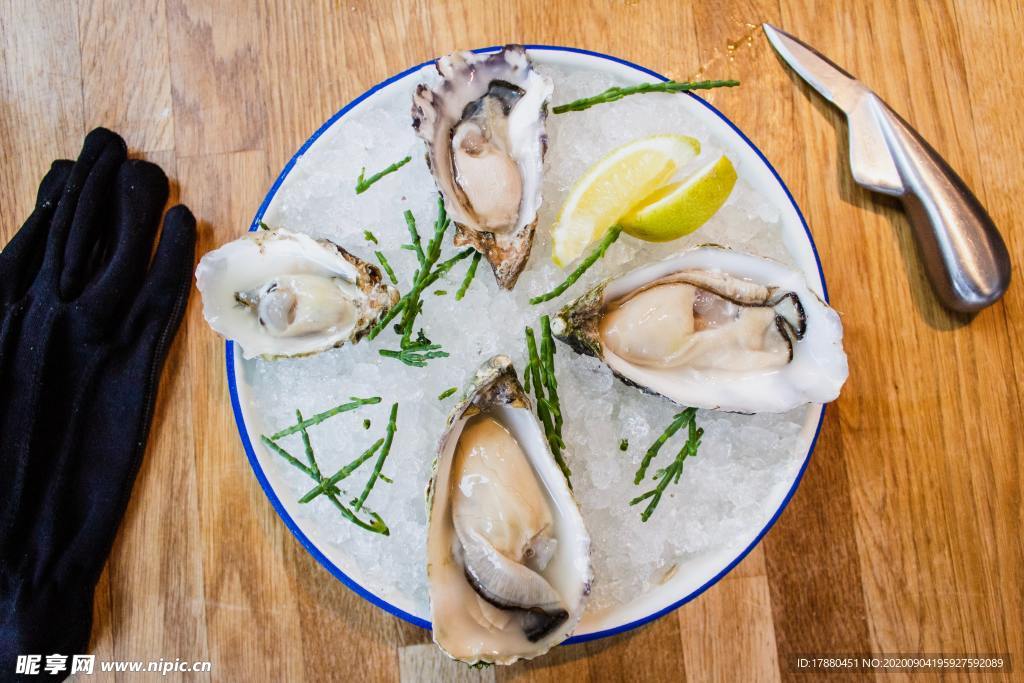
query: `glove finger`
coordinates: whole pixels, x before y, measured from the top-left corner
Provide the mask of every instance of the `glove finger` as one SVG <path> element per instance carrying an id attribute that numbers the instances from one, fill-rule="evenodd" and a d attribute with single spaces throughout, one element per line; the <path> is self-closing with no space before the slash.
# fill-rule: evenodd
<path id="1" fill-rule="evenodd" d="M 116 219 L 107 249 L 107 262 L 101 265 L 97 276 L 87 286 L 78 300 L 103 315 L 122 313 L 124 303 L 131 300 L 142 283 L 150 258 L 153 241 L 169 191 L 168 179 L 159 166 L 146 161 L 128 160 L 118 169 L 114 197 Z"/>
<path id="2" fill-rule="evenodd" d="M 43 267 L 48 276 L 58 277 L 64 261 L 64 251 L 68 235 L 83 187 L 90 174 L 105 152 L 110 148 L 116 149 L 120 147 L 126 153 L 124 142 L 120 137 L 106 129 L 98 128 L 89 133 L 84 140 L 82 149 L 77 160 L 73 165 L 53 216 L 48 234 L 46 252 Z"/>
<path id="3" fill-rule="evenodd" d="M 39 270 L 45 250 L 51 220 L 68 179 L 73 163 L 68 160 L 54 161 L 39 187 L 34 211 L 8 244 L 0 252 L 0 304 L 13 302 L 21 299 L 34 280 Z"/>
<path id="4" fill-rule="evenodd" d="M 196 239 L 196 221 L 189 209 L 181 204 L 171 208 L 166 215 L 160 240 L 150 268 L 127 321 L 129 331 L 148 328 L 152 322 L 158 322 L 158 329 L 170 340 L 180 321 L 191 286 L 191 280 L 194 263 Z"/>
<path id="5" fill-rule="evenodd" d="M 49 235 L 43 269 L 65 301 L 77 295 L 87 266 L 94 258 L 100 230 L 104 222 L 103 211 L 109 204 L 110 187 L 117 170 L 126 158 L 127 148 L 122 138 L 109 130 L 97 128 L 86 136 L 81 153 L 70 174 L 66 188 L 56 210 Z"/>

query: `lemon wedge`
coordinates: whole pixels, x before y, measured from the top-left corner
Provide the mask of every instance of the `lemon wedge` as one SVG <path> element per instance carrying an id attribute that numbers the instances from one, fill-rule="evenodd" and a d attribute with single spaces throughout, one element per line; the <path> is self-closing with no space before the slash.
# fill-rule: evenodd
<path id="1" fill-rule="evenodd" d="M 680 168 L 694 159 L 700 153 L 700 142 L 693 137 L 678 135 L 657 135 L 636 140 L 614 150 L 594 164 L 574 185 L 560 211 L 552 230 L 553 248 L 552 261 L 561 268 L 579 257 L 590 244 L 601 238 L 606 231 L 645 198 L 652 196 L 672 178 Z"/>
<path id="2" fill-rule="evenodd" d="M 682 181 L 667 185 L 657 190 L 618 221 L 626 233 L 643 240 L 655 242 L 671 241 L 695 231 L 714 215 L 727 199 L 737 181 L 737 174 L 731 161 L 723 155 Z"/>

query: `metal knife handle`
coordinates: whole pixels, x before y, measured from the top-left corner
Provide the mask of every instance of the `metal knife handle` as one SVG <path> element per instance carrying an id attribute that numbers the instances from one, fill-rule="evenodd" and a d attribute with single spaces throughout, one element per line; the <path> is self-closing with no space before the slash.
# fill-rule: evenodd
<path id="1" fill-rule="evenodd" d="M 905 121 L 879 99 L 874 100 L 879 104 L 876 113 L 906 191 L 900 196 L 913 228 L 931 284 L 945 306 L 959 312 L 974 312 L 994 303 L 1005 293 L 1010 281 L 1011 268 L 1007 248 L 998 230 L 986 211 L 965 183 L 934 149 Z"/>

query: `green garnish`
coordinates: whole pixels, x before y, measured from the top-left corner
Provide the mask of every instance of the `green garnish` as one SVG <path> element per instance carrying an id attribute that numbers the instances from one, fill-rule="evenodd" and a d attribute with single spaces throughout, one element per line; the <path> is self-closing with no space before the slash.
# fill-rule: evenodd
<path id="1" fill-rule="evenodd" d="M 307 429 L 304 426 L 300 428 L 301 437 L 311 472 L 314 477 L 319 478 L 321 475 L 316 461 Z M 297 424 L 302 425 L 303 421 L 301 413 L 297 408 L 296 415 Z"/>
<path id="2" fill-rule="evenodd" d="M 429 276 L 423 288 L 429 287 L 449 272 L 454 265 L 474 252 L 473 248 L 468 248 L 439 264 Z M 413 292 L 410 291 L 400 299 L 398 303 L 390 309 L 386 315 L 372 328 L 368 336 L 371 339 L 375 338 L 392 320 L 408 306 Z M 396 324 L 395 329 L 398 334 L 402 334 L 404 329 L 403 324 Z M 417 299 L 417 306 L 421 307 L 422 303 Z"/>
<path id="3" fill-rule="evenodd" d="M 301 462 L 265 435 L 261 435 L 261 442 L 288 462 L 304 473 L 311 477 L 314 477 L 313 473 L 308 466 Z"/>
<path id="4" fill-rule="evenodd" d="M 619 446 L 619 450 L 624 452 L 628 450 L 629 446 L 628 439 L 622 438 L 624 439 L 620 439 Z"/>
<path id="5" fill-rule="evenodd" d="M 440 289 L 434 291 L 433 294 L 437 296 L 444 296 L 448 294 L 447 290 Z"/>
<path id="6" fill-rule="evenodd" d="M 555 346 L 550 326 L 550 320 L 548 315 L 543 315 L 540 320 L 542 329 L 541 334 L 540 357 L 541 363 L 542 379 L 545 387 L 548 391 L 548 399 L 552 406 L 552 413 L 555 419 L 555 424 L 560 442 L 561 440 L 563 421 L 557 389 L 557 380 L 554 373 L 554 362 Z"/>
<path id="7" fill-rule="evenodd" d="M 639 485 L 643 479 L 650 464 L 653 459 L 658 453 L 667 440 L 673 436 L 688 420 L 687 410 L 676 415 L 671 423 L 649 448 L 645 453 L 640 466 L 634 478 L 634 484 Z"/>
<path id="8" fill-rule="evenodd" d="M 259 229 L 269 231 L 272 229 L 262 220 L 260 220 L 258 224 L 259 228 Z"/>
<path id="9" fill-rule="evenodd" d="M 354 506 L 357 511 L 361 510 L 364 502 L 375 484 L 380 475 L 382 467 L 388 456 L 396 429 L 398 403 L 393 403 L 390 413 L 384 441 L 370 478 L 364 488 L 358 500 Z"/>
<path id="10" fill-rule="evenodd" d="M 380 516 L 368 508 L 364 508 L 369 517 L 369 521 L 362 519 L 340 501 L 337 496 L 342 492 L 336 486 L 337 482 L 346 477 L 388 441 L 388 437 L 378 440 L 369 450 L 330 478 L 324 478 L 318 466 L 307 428 L 333 416 L 357 406 L 380 402 L 379 396 L 369 399 L 353 399 L 353 403 L 343 405 L 317 415 L 309 419 L 304 419 L 300 411 L 296 410 L 296 424 L 270 437 L 261 434 L 261 442 L 270 449 L 316 482 L 316 486 L 300 499 L 300 503 L 307 503 L 321 494 L 325 495 L 345 518 L 365 530 L 386 535 L 390 533 L 386 524 Z M 304 450 L 308 464 L 304 464 L 292 455 L 275 441 L 296 431 L 300 433 Z M 394 419 L 397 407 L 396 403 L 392 409 L 392 419 Z M 371 475 L 370 489 L 376 476 Z M 357 510 L 364 509 L 361 501 Z M 393 424 L 388 433 L 394 433 Z"/>
<path id="11" fill-rule="evenodd" d="M 612 87 L 597 95 L 580 99 L 561 105 L 555 106 L 552 110 L 555 115 L 575 111 L 581 111 L 599 104 L 617 101 L 629 95 L 656 92 L 663 92 L 670 93 L 738 86 L 740 82 L 736 80 L 709 80 L 693 82 L 679 82 L 671 80 L 660 83 L 648 83 L 627 87 Z"/>
<path id="12" fill-rule="evenodd" d="M 354 460 L 338 470 L 335 474 L 328 478 L 321 478 L 315 487 L 302 496 L 298 501 L 304 504 L 310 502 L 323 493 L 333 492 L 338 493 L 336 484 L 347 477 L 360 466 L 374 455 L 384 442 L 384 438 L 381 438 Z"/>
<path id="13" fill-rule="evenodd" d="M 541 422 L 553 456 L 572 490 L 571 472 L 564 459 L 562 452 L 565 446 L 562 436 L 563 421 L 557 391 L 557 382 L 554 372 L 554 344 L 551 334 L 548 316 L 542 316 L 541 321 L 542 331 L 540 352 L 538 349 L 533 329 L 529 327 L 525 328 L 528 356 L 529 360 L 525 371 L 527 375 L 527 386 L 532 385 L 536 399 L 536 412 Z"/>
<path id="14" fill-rule="evenodd" d="M 383 170 L 374 174 L 368 178 L 364 178 L 365 172 L 365 167 L 362 168 L 355 187 L 356 195 L 361 194 L 379 180 L 385 176 L 396 171 L 406 164 L 411 160 L 412 156 L 408 156 L 398 162 L 392 164 Z"/>
<path id="15" fill-rule="evenodd" d="M 398 285 L 397 276 L 383 253 L 379 251 L 375 251 L 375 255 L 384 270 L 387 274 L 392 284 Z"/>
<path id="16" fill-rule="evenodd" d="M 411 339 L 416 318 L 422 310 L 421 294 L 425 290 L 433 268 L 440 256 L 443 238 L 447 229 L 450 224 L 450 220 L 447 216 L 442 196 L 438 194 L 438 202 L 437 217 L 435 221 L 434 234 L 429 242 L 425 251 L 418 249 L 417 254 L 421 265 L 414 275 L 414 285 L 409 294 L 410 302 L 406 305 L 401 323 L 403 331 L 401 346 L 403 350 L 414 344 Z M 412 217 L 410 213 L 405 217 L 412 233 L 415 223 L 410 222 Z M 413 242 L 414 246 L 418 244 L 418 238 L 414 238 Z"/>
<path id="17" fill-rule="evenodd" d="M 466 293 L 475 275 L 477 268 L 482 256 L 481 252 L 477 252 L 473 255 L 473 259 L 467 271 L 463 281 L 456 293 L 455 298 L 458 301 L 462 299 Z"/>
<path id="18" fill-rule="evenodd" d="M 417 229 L 414 216 L 410 210 L 406 210 L 403 214 L 412 239 L 409 247 L 416 252 L 418 261 L 421 269 L 425 261 L 425 258 L 421 243 L 421 239 Z"/>
<path id="19" fill-rule="evenodd" d="M 653 478 L 659 480 L 655 488 L 631 500 L 629 505 L 635 505 L 645 500 L 651 499 L 641 515 L 642 522 L 647 521 L 659 503 L 662 495 L 668 485 L 673 482 L 678 483 L 686 457 L 696 457 L 704 430 L 696 426 L 696 408 L 690 407 L 676 415 L 672 422 L 647 451 L 633 482 L 638 485 L 642 481 L 651 462 L 668 439 L 684 426 L 688 428 L 686 441 L 672 462 L 666 467 L 657 471 Z"/>
<path id="20" fill-rule="evenodd" d="M 437 255 L 431 261 L 423 251 L 413 215 L 410 211 L 405 211 L 405 217 L 413 240 L 412 245 L 420 264 L 414 275 L 412 289 L 399 300 L 377 323 L 369 332 L 368 337 L 373 340 L 401 311 L 404 317 L 399 325 L 403 332 L 403 348 L 407 340 L 406 331 L 410 334 L 421 305 L 419 299 L 420 295 L 430 279 L 430 269 L 436 261 Z M 444 208 L 443 202 L 439 194 L 438 207 L 438 217 L 435 226 L 435 234 L 428 247 L 428 252 L 435 253 L 434 244 L 437 241 L 436 252 L 439 256 L 441 238 L 449 223 Z"/>
<path id="21" fill-rule="evenodd" d="M 438 400 L 441 401 L 451 396 L 457 392 L 457 387 L 453 386 L 445 390 L 438 395 Z"/>
<path id="22" fill-rule="evenodd" d="M 393 484 L 394 482 L 392 479 L 385 475 L 386 474 L 381 473 L 380 475 L 379 473 L 379 479 L 389 484 Z"/>
<path id="23" fill-rule="evenodd" d="M 327 495 L 332 504 L 348 519 L 365 530 L 387 536 L 391 535 L 389 529 L 379 514 L 373 511 L 368 508 L 364 508 L 370 516 L 372 521 L 368 523 L 361 520 L 338 499 L 336 494 L 332 493 L 328 493 Z"/>
<path id="24" fill-rule="evenodd" d="M 444 236 L 450 224 L 444 206 L 443 200 L 439 194 L 433 236 L 424 249 L 412 212 L 406 210 L 404 214 L 411 239 L 410 245 L 403 245 L 416 253 L 419 266 L 413 276 L 412 287 L 370 330 L 368 337 L 373 340 L 401 313 L 401 319 L 394 326 L 396 333 L 401 335 L 400 350 L 381 350 L 379 355 L 397 359 L 410 366 L 423 367 L 431 359 L 449 356 L 439 344 L 433 344 L 420 332 L 419 338 L 413 341 L 412 336 L 417 317 L 422 311 L 423 303 L 421 298 L 425 290 L 447 274 L 457 263 L 475 252 L 470 247 L 443 261 L 438 263 Z M 434 294 L 441 295 L 447 294 L 446 290 L 437 290 Z"/>
<path id="25" fill-rule="evenodd" d="M 414 343 L 403 349 L 399 350 L 380 349 L 378 353 L 382 356 L 396 359 L 412 367 L 425 367 L 428 360 L 450 356 L 447 352 L 443 351 L 441 345 L 429 343 Z"/>
<path id="26" fill-rule="evenodd" d="M 374 244 L 379 244 L 377 237 L 369 230 L 364 230 L 364 238 L 365 240 Z"/>
<path id="27" fill-rule="evenodd" d="M 368 418 L 363 420 L 363 426 L 364 430 L 369 429 L 371 425 L 371 420 Z"/>
<path id="28" fill-rule="evenodd" d="M 364 398 L 350 397 L 350 402 L 335 407 L 304 420 L 297 424 L 280 431 L 269 437 L 270 440 L 275 441 L 279 440 L 284 437 L 320 423 L 338 414 L 353 410 L 365 405 L 373 405 L 381 402 L 381 397 L 376 397 Z"/>
<path id="29" fill-rule="evenodd" d="M 595 262 L 604 256 L 609 246 L 616 241 L 622 232 L 622 228 L 618 225 L 610 227 L 598 245 L 573 271 L 565 280 L 548 293 L 531 298 L 529 304 L 535 305 L 558 297 L 574 284 Z"/>
<path id="30" fill-rule="evenodd" d="M 476 252 L 471 248 L 467 248 L 449 259 L 439 264 L 430 275 L 428 279 L 427 286 L 431 285 L 450 271 L 455 264 Z"/>

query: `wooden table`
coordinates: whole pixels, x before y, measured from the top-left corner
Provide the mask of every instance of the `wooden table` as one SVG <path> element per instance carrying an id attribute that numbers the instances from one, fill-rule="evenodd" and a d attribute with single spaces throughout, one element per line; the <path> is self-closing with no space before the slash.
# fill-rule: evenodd
<path id="1" fill-rule="evenodd" d="M 933 299 L 899 205 L 854 186 L 848 166 L 845 121 L 781 66 L 755 25 L 770 21 L 806 38 L 872 86 L 927 137 L 973 187 L 1004 233 L 1016 267 L 1024 261 L 1024 240 L 1016 207 L 1022 198 L 1024 11 L 1016 1 L 788 2 L 775 0 L 567 2 L 246 2 L 0 0 L 0 226 L 5 244 L 30 210 L 39 179 L 53 158 L 76 156 L 84 132 L 100 124 L 121 132 L 137 155 L 159 162 L 175 181 L 173 194 L 201 217 L 199 254 L 244 230 L 276 173 L 306 137 L 344 103 L 391 74 L 449 50 L 516 41 L 580 46 L 618 55 L 679 79 L 703 69 L 709 77 L 739 77 L 743 86 L 706 95 L 764 150 L 793 191 L 815 234 L 834 305 L 843 315 L 851 374 L 840 400 L 829 408 L 819 445 L 797 495 L 772 531 L 740 566 L 696 601 L 646 627 L 622 636 L 558 650 L 536 663 L 480 672 L 446 662 L 429 644 L 429 634 L 373 608 L 330 576 L 288 533 L 251 475 L 230 414 L 219 339 L 204 325 L 196 295 L 166 365 L 149 448 L 122 528 L 97 592 L 92 646 L 99 659 L 211 660 L 218 680 L 422 680 L 789 680 L 795 653 L 1012 652 L 1016 671 L 1024 669 L 1024 603 L 1022 389 L 1024 382 L 1024 282 L 1016 281 L 1003 301 L 970 319 L 946 313 Z"/>

